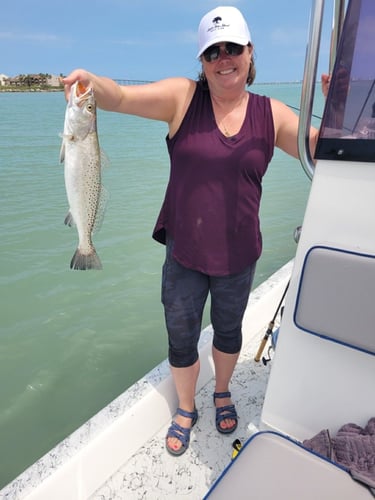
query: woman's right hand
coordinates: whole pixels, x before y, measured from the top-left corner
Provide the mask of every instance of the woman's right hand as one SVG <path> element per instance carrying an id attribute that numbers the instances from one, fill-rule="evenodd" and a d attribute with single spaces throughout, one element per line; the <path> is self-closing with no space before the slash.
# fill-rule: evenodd
<path id="1" fill-rule="evenodd" d="M 75 69 L 66 77 L 62 79 L 64 86 L 65 96 L 68 101 L 69 99 L 72 85 L 79 80 L 86 88 L 92 88 L 94 92 L 96 102 L 99 108 L 111 111 L 121 111 L 119 108 L 123 97 L 121 87 L 111 79 L 106 77 L 96 75 L 83 69 Z"/>
<path id="2" fill-rule="evenodd" d="M 62 79 L 64 86 L 65 97 L 68 102 L 69 99 L 72 85 L 79 80 L 86 87 L 93 87 L 92 78 L 93 75 L 87 71 L 83 69 L 76 69 L 71 72 L 68 76 Z"/>

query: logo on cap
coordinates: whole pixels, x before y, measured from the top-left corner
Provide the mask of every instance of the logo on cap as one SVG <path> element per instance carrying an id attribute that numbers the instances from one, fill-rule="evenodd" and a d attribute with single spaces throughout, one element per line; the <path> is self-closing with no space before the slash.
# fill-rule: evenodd
<path id="1" fill-rule="evenodd" d="M 213 26 L 209 28 L 208 28 L 207 32 L 212 32 L 219 29 L 220 30 L 227 28 L 231 25 L 227 24 L 224 24 L 222 21 L 222 17 L 218 16 L 212 20 Z"/>

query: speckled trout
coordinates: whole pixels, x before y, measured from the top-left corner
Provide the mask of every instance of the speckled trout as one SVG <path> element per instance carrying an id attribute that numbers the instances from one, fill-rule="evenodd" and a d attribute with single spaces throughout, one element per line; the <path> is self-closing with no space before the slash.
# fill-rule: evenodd
<path id="1" fill-rule="evenodd" d="M 99 227 L 104 211 L 104 192 L 101 182 L 101 166 L 102 156 L 100 151 L 97 130 L 96 106 L 93 89 L 87 88 L 80 82 L 76 82 L 71 88 L 71 93 L 66 109 L 64 127 L 60 157 L 60 161 L 64 163 L 65 186 L 69 205 L 69 211 L 64 221 L 67 226 L 77 226 L 79 242 L 70 264 L 70 268 L 79 270 L 96 269 L 101 269 L 102 265 L 92 242 L 92 233 Z"/>

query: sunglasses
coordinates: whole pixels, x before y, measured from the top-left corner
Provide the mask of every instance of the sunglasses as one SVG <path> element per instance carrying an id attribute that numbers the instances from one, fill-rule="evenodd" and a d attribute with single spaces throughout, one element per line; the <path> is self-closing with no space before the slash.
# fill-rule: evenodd
<path id="1" fill-rule="evenodd" d="M 219 45 L 213 45 L 206 49 L 203 53 L 204 58 L 207 62 L 211 62 L 216 61 L 219 57 L 221 49 Z M 231 42 L 226 42 L 225 45 L 224 51 L 227 55 L 232 56 L 238 56 L 242 54 L 244 50 L 244 46 Z"/>

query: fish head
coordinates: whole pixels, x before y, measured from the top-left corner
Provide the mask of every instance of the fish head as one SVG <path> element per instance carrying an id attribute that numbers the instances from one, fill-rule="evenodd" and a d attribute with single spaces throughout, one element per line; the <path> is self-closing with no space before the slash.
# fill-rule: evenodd
<path id="1" fill-rule="evenodd" d="M 83 140 L 89 133 L 96 132 L 96 105 L 93 88 L 87 87 L 81 82 L 77 81 L 72 86 L 69 100 L 66 109 L 64 129 L 64 136 L 70 137 L 74 140 Z"/>

